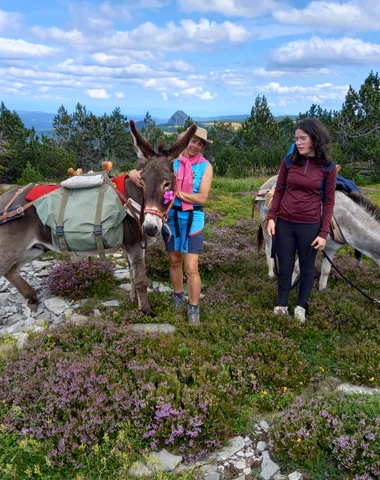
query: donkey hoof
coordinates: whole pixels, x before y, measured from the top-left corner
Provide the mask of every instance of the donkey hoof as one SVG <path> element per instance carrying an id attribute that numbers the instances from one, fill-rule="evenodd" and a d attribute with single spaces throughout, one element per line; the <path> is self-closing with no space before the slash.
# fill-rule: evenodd
<path id="1" fill-rule="evenodd" d="M 31 298 L 30 297 L 27 303 L 28 306 L 32 312 L 37 312 L 39 303 L 39 301 L 35 299 Z"/>
<path id="2" fill-rule="evenodd" d="M 157 317 L 157 315 L 150 307 L 146 307 L 148 308 L 142 309 L 139 311 L 145 315 L 149 316 L 153 318 Z"/>

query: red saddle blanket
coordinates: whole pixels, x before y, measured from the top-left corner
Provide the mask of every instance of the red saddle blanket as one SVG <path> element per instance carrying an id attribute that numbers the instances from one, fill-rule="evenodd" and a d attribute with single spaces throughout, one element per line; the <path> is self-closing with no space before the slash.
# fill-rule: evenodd
<path id="1" fill-rule="evenodd" d="M 62 187 L 59 185 L 55 185 L 51 184 L 49 185 L 37 185 L 32 188 L 27 194 L 26 197 L 26 201 L 30 202 L 36 200 L 45 195 L 51 192 L 60 188 Z"/>
<path id="2" fill-rule="evenodd" d="M 26 201 L 31 202 L 38 199 L 43 196 L 62 187 L 60 185 L 52 184 L 47 185 L 36 185 L 28 192 L 26 197 Z M 118 176 L 113 179 L 113 183 L 116 185 L 116 189 L 125 197 L 125 181 L 129 174 L 124 174 L 119 176 Z M 121 203 L 124 204 L 123 200 L 120 199 Z"/>

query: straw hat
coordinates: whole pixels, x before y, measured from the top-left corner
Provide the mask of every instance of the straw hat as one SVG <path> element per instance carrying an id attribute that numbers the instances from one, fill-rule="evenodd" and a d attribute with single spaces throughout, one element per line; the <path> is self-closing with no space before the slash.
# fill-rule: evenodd
<path id="1" fill-rule="evenodd" d="M 207 139 L 208 131 L 205 129 L 197 126 L 197 129 L 194 135 L 196 137 L 200 139 L 208 145 L 212 144 L 213 142 L 214 141 L 210 140 Z M 178 137 L 178 139 L 180 138 L 188 131 L 190 127 L 186 130 L 186 132 L 182 132 Z"/>

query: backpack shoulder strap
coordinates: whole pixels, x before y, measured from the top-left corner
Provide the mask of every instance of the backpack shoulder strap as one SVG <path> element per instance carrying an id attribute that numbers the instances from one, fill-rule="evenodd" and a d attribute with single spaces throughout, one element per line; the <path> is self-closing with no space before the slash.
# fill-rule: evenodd
<path id="1" fill-rule="evenodd" d="M 284 160 L 285 160 L 286 167 L 288 168 L 292 165 L 292 161 L 291 158 L 292 154 L 290 153 L 289 153 L 285 156 Z"/>
<path id="2" fill-rule="evenodd" d="M 330 164 L 325 166 L 324 169 L 325 176 L 334 168 L 336 168 L 336 166 L 335 162 L 331 161 Z"/>

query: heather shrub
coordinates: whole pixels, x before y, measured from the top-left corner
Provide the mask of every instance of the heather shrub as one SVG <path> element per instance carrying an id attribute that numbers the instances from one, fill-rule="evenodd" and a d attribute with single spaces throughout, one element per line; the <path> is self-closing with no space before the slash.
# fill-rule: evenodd
<path id="1" fill-rule="evenodd" d="M 349 345 L 342 346 L 338 353 L 338 364 L 337 371 L 340 377 L 345 379 L 355 384 L 374 386 L 380 386 L 380 346 L 378 341 L 370 340 L 358 341 L 359 341 Z"/>
<path id="2" fill-rule="evenodd" d="M 112 265 L 105 261 L 93 261 L 91 265 L 86 261 L 79 260 L 68 263 L 61 263 L 56 265 L 51 271 L 48 282 L 49 287 L 52 293 L 56 295 L 72 299 L 82 298 L 86 296 L 105 296 L 111 292 L 112 286 L 114 284 L 113 269 Z"/>
<path id="3" fill-rule="evenodd" d="M 374 479 L 379 477 L 380 469 L 380 396 L 346 396 L 342 392 L 311 397 L 297 397 L 293 405 L 283 413 L 271 433 L 271 449 L 274 454 L 291 464 L 291 468 L 307 468 L 311 474 L 318 474 L 318 478 L 335 478 L 364 479 Z M 329 476 L 323 476 L 323 469 L 327 462 L 334 467 Z"/>

